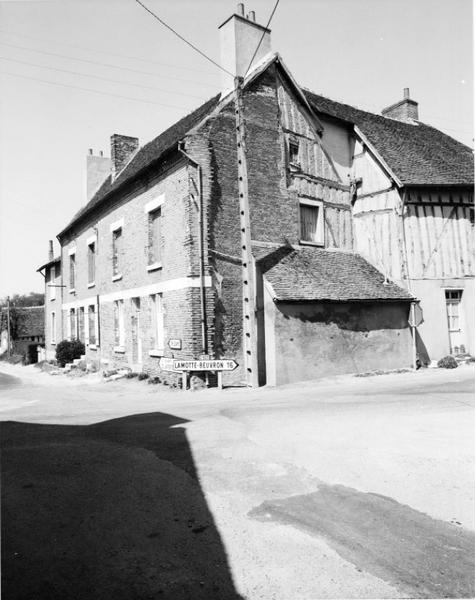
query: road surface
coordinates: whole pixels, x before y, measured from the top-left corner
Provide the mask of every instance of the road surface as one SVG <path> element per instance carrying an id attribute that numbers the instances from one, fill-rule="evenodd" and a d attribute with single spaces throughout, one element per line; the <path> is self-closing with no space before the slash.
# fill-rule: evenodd
<path id="1" fill-rule="evenodd" d="M 0 377 L 3 458 L 4 598 L 137 598 L 233 598 L 266 599 L 454 597 L 475 597 L 475 366 L 449 371 L 439 370 L 364 378 L 343 377 L 274 389 L 189 392 L 171 391 L 142 382 L 126 381 L 105 384 L 92 380 L 67 380 L 9 366 L 8 376 L 21 376 L 21 382 Z"/>

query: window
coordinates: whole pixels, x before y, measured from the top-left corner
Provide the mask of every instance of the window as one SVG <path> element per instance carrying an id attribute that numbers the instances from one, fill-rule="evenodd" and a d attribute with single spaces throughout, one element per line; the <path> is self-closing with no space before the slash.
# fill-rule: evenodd
<path id="1" fill-rule="evenodd" d="M 156 351 L 163 351 L 164 347 L 164 340 L 165 336 L 164 329 L 164 322 L 163 301 L 162 294 L 151 295 L 151 322 L 152 326 L 151 330 L 152 334 L 151 340 L 151 348 Z"/>
<path id="2" fill-rule="evenodd" d="M 85 330 L 85 308 L 81 306 L 78 310 L 77 316 L 78 322 L 78 339 L 83 342 L 84 342 L 85 336 L 84 338 Z"/>
<path id="3" fill-rule="evenodd" d="M 77 335 L 77 329 L 76 312 L 74 308 L 71 308 L 69 314 L 69 336 L 70 340 L 76 339 Z"/>
<path id="4" fill-rule="evenodd" d="M 112 231 L 112 260 L 113 274 L 113 278 L 121 278 L 120 263 L 121 259 L 122 243 L 122 229 L 123 228 L 119 227 Z"/>
<path id="5" fill-rule="evenodd" d="M 55 344 L 56 342 L 56 315 L 54 311 L 52 311 L 51 314 L 51 344 Z"/>
<path id="6" fill-rule="evenodd" d="M 75 289 L 76 277 L 76 256 L 74 252 L 69 255 L 70 278 L 70 291 Z"/>
<path id="7" fill-rule="evenodd" d="M 50 300 L 55 300 L 56 296 L 55 280 L 56 268 L 55 266 L 51 266 L 49 270 L 49 296 Z"/>
<path id="8" fill-rule="evenodd" d="M 88 310 L 88 341 L 89 345 L 96 345 L 96 320 L 95 305 L 89 305 Z"/>
<path id="9" fill-rule="evenodd" d="M 319 200 L 304 199 L 300 198 L 300 241 L 306 243 L 320 245 L 324 245 L 324 229 L 323 206 L 323 202 Z"/>
<path id="10" fill-rule="evenodd" d="M 124 300 L 119 300 L 114 302 L 114 326 L 115 342 L 115 346 L 114 350 L 118 352 L 123 352 L 125 344 L 125 331 L 124 308 Z"/>
<path id="11" fill-rule="evenodd" d="M 158 209 L 148 213 L 148 266 L 158 266 L 161 262 L 161 210 L 159 207 Z"/>
<path id="12" fill-rule="evenodd" d="M 294 137 L 288 138 L 288 152 L 289 166 L 292 170 L 296 170 L 300 169 L 300 146 L 299 141 Z"/>
<path id="13" fill-rule="evenodd" d="M 92 286 L 95 282 L 95 250 L 96 246 L 95 242 L 88 243 L 88 284 Z"/>

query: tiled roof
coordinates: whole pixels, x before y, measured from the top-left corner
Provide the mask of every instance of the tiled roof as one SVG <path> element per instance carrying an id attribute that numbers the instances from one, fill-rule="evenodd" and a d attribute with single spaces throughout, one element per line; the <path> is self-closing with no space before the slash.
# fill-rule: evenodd
<path id="1" fill-rule="evenodd" d="M 330 251 L 312 247 L 304 247 L 298 250 L 291 246 L 283 246 L 276 249 L 252 248 L 266 278 L 272 286 L 277 300 L 287 301 L 409 301 L 414 299 L 410 293 L 393 283 L 384 283 L 384 276 L 359 255 L 341 251 Z"/>
<path id="2" fill-rule="evenodd" d="M 108 196 L 126 182 L 131 180 L 174 146 L 184 137 L 187 132 L 195 126 L 215 108 L 220 98 L 220 94 L 218 94 L 184 117 L 140 149 L 113 182 L 109 175 L 90 201 L 78 211 L 71 221 L 62 231 L 59 235 L 63 234 L 74 224 L 98 205 Z"/>
<path id="3" fill-rule="evenodd" d="M 358 126 L 368 140 L 403 184 L 410 185 L 474 185 L 474 163 L 472 149 L 438 130 L 421 122 L 415 124 L 403 122 L 364 111 L 304 90 L 310 105 L 320 114 L 332 116 Z"/>
<path id="4" fill-rule="evenodd" d="M 473 159 L 471 149 L 447 135 L 423 123 L 415 125 L 401 122 L 352 107 L 315 94 L 307 90 L 303 90 L 310 104 L 318 113 L 332 116 L 358 126 L 403 184 L 422 185 L 472 185 L 474 180 Z M 110 175 L 88 203 L 78 211 L 69 224 L 60 232 L 60 237 L 83 217 L 104 201 L 125 182 L 130 181 L 170 149 L 204 118 L 212 112 L 220 100 L 220 93 L 203 104 L 194 111 L 180 120 L 139 150 L 129 163 L 113 182 Z"/>
<path id="5" fill-rule="evenodd" d="M 33 307 L 16 307 L 15 310 L 18 314 L 17 335 L 19 337 L 44 336 L 45 319 L 44 312 L 44 306 L 37 306 Z"/>

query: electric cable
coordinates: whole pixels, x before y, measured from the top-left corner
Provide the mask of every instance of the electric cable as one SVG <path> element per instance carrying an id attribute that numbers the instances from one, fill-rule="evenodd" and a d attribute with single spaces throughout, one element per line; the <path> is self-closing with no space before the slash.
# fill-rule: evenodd
<path id="1" fill-rule="evenodd" d="M 24 79 L 35 81 L 52 85 L 84 91 L 102 95 L 130 100 L 143 103 L 151 104 L 174 109 L 193 110 L 188 107 L 177 105 L 166 104 L 148 100 L 142 99 L 96 90 L 89 88 L 45 80 L 40 78 L 31 77 L 14 73 L 4 71 L 0 71 L 0 74 L 7 75 Z"/>
<path id="2" fill-rule="evenodd" d="M 110 63 L 105 63 L 82 58 L 74 57 L 52 52 L 27 47 L 0 41 L 0 44 L 15 48 L 66 59 L 96 65 L 113 68 L 155 77 L 159 77 L 162 79 L 168 79 L 186 82 L 204 86 L 216 88 L 217 86 L 197 81 L 194 81 L 172 76 L 167 76 L 151 72 L 135 69 L 128 67 L 115 65 Z"/>
<path id="3" fill-rule="evenodd" d="M 146 86 L 139 84 L 116 80 L 114 79 L 101 77 L 96 75 L 83 73 L 69 70 L 32 63 L 29 62 L 2 56 L 0 56 L 0 60 L 5 60 L 11 62 L 55 71 L 70 74 L 97 79 L 103 81 L 116 83 L 150 90 L 153 90 L 169 94 L 174 94 L 198 99 L 204 101 L 203 97 L 181 92 L 173 92 L 165 90 L 164 89 L 151 86 Z"/>
<path id="4" fill-rule="evenodd" d="M 148 63 L 171 68 L 203 73 L 204 74 L 216 76 L 216 71 L 207 71 L 179 65 L 173 65 L 148 58 L 127 55 L 102 49 L 101 50 L 88 48 L 80 45 L 61 42 L 58 40 L 47 39 L 35 36 L 31 36 L 15 32 L 0 29 L 0 33 L 42 42 L 52 42 L 64 46 L 77 49 L 88 52 L 97 52 L 108 55 Z"/>
<path id="5" fill-rule="evenodd" d="M 203 57 L 210 62 L 229 75 L 234 78 L 234 75 L 227 70 L 218 63 L 209 57 L 203 52 L 193 44 L 176 31 L 169 25 L 164 21 L 144 4 L 139 0 L 134 0 L 164 26 L 177 36 L 181 40 L 197 52 Z"/>
<path id="6" fill-rule="evenodd" d="M 260 47 L 266 32 L 267 31 L 263 31 L 262 35 L 254 53 L 245 72 L 244 77 L 245 78 L 249 70 Z M 280 0 L 276 0 L 276 2 L 269 18 L 265 29 L 267 30 L 270 24 L 278 5 Z"/>

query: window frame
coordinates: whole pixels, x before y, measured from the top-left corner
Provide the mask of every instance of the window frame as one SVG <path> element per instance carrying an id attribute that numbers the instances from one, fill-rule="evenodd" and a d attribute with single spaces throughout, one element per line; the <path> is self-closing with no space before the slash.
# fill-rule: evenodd
<path id="1" fill-rule="evenodd" d="M 151 329 L 153 333 L 153 337 L 150 344 L 152 346 L 149 352 L 149 356 L 163 356 L 165 349 L 165 314 L 163 302 L 163 293 L 157 293 L 149 295 L 151 306 Z"/>
<path id="2" fill-rule="evenodd" d="M 68 251 L 69 259 L 69 293 L 75 293 L 76 285 L 77 281 L 76 280 L 77 276 L 76 267 L 76 248 L 75 248 Z"/>
<path id="3" fill-rule="evenodd" d="M 162 252 L 161 243 L 163 238 L 162 234 L 163 228 L 163 207 L 165 200 L 165 194 L 161 194 L 151 200 L 144 205 L 144 211 L 146 218 L 146 259 L 147 263 L 146 268 L 148 272 L 154 271 L 162 268 Z M 158 227 L 159 231 L 158 238 L 158 260 L 151 260 L 151 251 L 153 244 L 151 243 L 152 229 L 152 215 L 157 214 L 158 212 Z"/>
<path id="4" fill-rule="evenodd" d="M 126 341 L 125 332 L 125 303 L 123 299 L 118 299 L 120 300 L 115 300 L 113 304 L 114 308 L 114 352 L 119 353 L 125 353 L 125 345 Z"/>
<path id="5" fill-rule="evenodd" d="M 50 331 L 50 341 L 51 345 L 56 345 L 56 311 L 51 311 L 50 316 L 51 314 Z"/>
<path id="6" fill-rule="evenodd" d="M 77 316 L 76 307 L 75 309 L 74 307 L 69 309 L 68 314 L 68 320 L 69 340 L 71 341 L 77 339 Z M 74 329 L 73 326 L 73 321 L 74 323 Z"/>
<path id="7" fill-rule="evenodd" d="M 96 261 L 96 257 L 97 239 L 95 238 L 87 241 L 88 267 L 88 288 L 95 286 Z"/>
<path id="8" fill-rule="evenodd" d="M 124 227 L 124 219 L 122 218 L 115 222 L 110 225 L 110 232 L 112 237 L 111 242 L 112 273 L 112 281 L 117 281 L 122 279 L 122 275 L 121 266 L 122 266 L 121 255 L 122 254 L 120 245 L 118 249 L 116 245 L 118 237 L 122 240 L 123 245 Z M 120 231 L 120 234 L 116 233 Z"/>
<path id="9" fill-rule="evenodd" d="M 95 304 L 88 304 L 87 307 L 86 332 L 87 339 L 86 340 L 89 349 L 94 350 L 97 348 L 97 341 L 98 337 L 97 326 L 97 313 Z M 91 321 L 91 315 L 93 315 L 92 322 Z M 91 337 L 93 338 L 91 342 Z M 92 331 L 92 337 L 91 335 Z"/>
<path id="10" fill-rule="evenodd" d="M 317 199 L 300 196 L 298 199 L 299 203 L 298 207 L 299 211 L 298 213 L 299 223 L 299 243 L 302 245 L 309 245 L 321 247 L 325 247 L 325 231 L 324 208 L 324 204 L 323 199 Z M 317 224 L 315 234 L 316 240 L 307 240 L 302 238 L 302 220 L 301 207 L 303 206 L 311 207 L 318 209 Z"/>
<path id="11" fill-rule="evenodd" d="M 56 265 L 54 265 L 49 268 L 49 300 L 53 302 L 56 298 L 56 289 L 55 285 L 56 271 Z"/>

